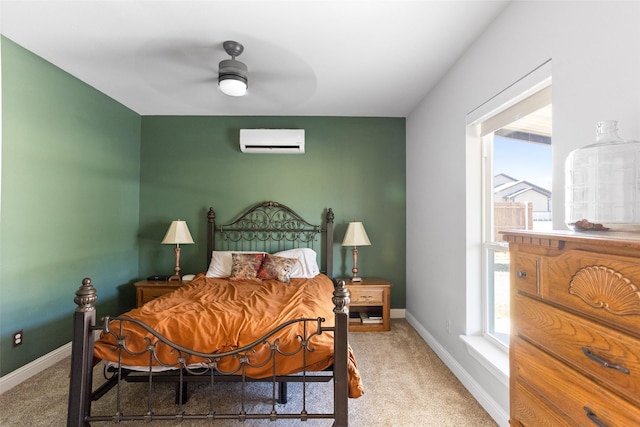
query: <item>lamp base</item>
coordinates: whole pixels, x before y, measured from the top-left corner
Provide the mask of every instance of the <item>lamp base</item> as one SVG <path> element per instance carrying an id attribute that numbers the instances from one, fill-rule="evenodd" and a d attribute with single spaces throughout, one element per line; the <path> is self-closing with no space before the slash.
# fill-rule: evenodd
<path id="1" fill-rule="evenodd" d="M 353 282 L 357 283 L 358 282 L 362 282 L 362 278 L 360 277 L 355 276 L 351 278 L 350 281 Z"/>
<path id="2" fill-rule="evenodd" d="M 175 274 L 171 276 L 166 280 L 169 281 L 182 281 L 182 279 L 180 275 Z"/>

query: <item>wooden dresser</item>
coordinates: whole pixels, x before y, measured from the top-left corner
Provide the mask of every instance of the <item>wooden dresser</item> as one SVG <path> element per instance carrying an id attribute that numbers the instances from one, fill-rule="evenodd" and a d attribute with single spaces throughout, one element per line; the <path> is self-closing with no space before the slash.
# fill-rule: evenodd
<path id="1" fill-rule="evenodd" d="M 515 426 L 640 426 L 640 234 L 601 232 L 597 234 L 559 232 L 508 232 L 502 233 L 510 248 L 511 303 L 510 386 L 510 425 Z"/>

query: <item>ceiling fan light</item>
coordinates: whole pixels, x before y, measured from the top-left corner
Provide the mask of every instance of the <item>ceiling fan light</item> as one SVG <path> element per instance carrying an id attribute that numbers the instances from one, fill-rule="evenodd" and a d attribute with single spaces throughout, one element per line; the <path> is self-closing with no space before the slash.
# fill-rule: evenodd
<path id="1" fill-rule="evenodd" d="M 242 79 L 232 75 L 225 76 L 221 76 L 219 79 L 219 87 L 221 91 L 225 94 L 229 96 L 244 96 L 247 91 L 247 83 Z"/>
<path id="2" fill-rule="evenodd" d="M 248 70 L 245 64 L 232 58 L 231 60 L 222 60 L 219 65 L 219 73 L 218 84 L 221 91 L 228 96 L 243 96 L 247 93 L 248 81 L 247 74 Z"/>

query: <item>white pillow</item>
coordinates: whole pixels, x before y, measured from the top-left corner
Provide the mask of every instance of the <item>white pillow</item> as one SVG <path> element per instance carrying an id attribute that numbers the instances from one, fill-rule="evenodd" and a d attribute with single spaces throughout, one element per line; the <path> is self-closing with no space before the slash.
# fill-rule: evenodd
<path id="1" fill-rule="evenodd" d="M 290 277 L 293 278 L 312 278 L 320 273 L 316 257 L 317 255 L 315 251 L 309 248 L 296 248 L 275 253 L 272 255 L 287 258 L 295 258 L 299 261 L 293 266 Z"/>
<path id="2" fill-rule="evenodd" d="M 213 251 L 210 264 L 205 276 L 211 278 L 225 278 L 230 277 L 232 268 L 232 253 L 265 253 L 260 251 Z"/>

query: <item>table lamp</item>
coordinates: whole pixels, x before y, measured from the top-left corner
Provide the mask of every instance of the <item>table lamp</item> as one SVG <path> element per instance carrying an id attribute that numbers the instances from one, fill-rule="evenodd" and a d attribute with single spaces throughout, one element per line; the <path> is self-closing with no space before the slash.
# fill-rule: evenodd
<path id="1" fill-rule="evenodd" d="M 174 280 L 181 281 L 179 261 L 180 255 L 180 244 L 193 244 L 194 242 L 187 226 L 186 221 L 182 221 L 178 219 L 178 220 L 172 222 L 164 238 L 161 243 L 164 244 L 176 244 L 175 253 L 175 274 L 169 277 L 168 280 L 170 281 Z"/>
<path id="2" fill-rule="evenodd" d="M 350 280 L 353 282 L 361 282 L 362 280 L 358 275 L 357 261 L 358 253 L 357 245 L 358 246 L 372 245 L 363 226 L 362 222 L 349 222 L 342 244 L 342 246 L 353 246 L 352 252 L 353 254 L 353 276 Z"/>

